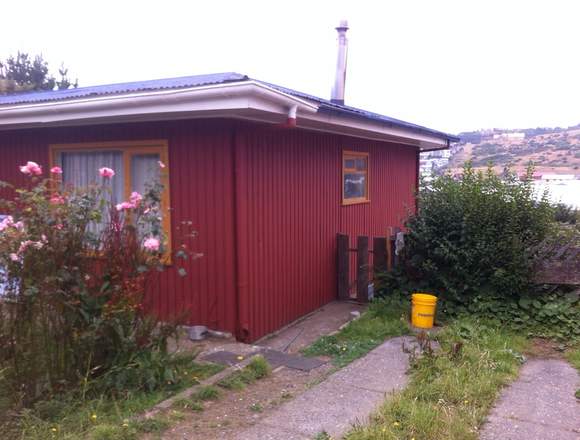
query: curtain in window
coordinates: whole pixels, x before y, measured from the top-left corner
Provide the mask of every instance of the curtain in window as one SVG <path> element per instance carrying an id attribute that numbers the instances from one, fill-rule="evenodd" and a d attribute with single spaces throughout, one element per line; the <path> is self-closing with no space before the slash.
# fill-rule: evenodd
<path id="1" fill-rule="evenodd" d="M 155 183 L 160 181 L 160 169 L 159 162 L 160 158 L 158 154 L 139 154 L 131 156 L 131 175 L 132 179 L 131 186 L 131 191 L 136 191 L 142 194 Z"/>
<path id="2" fill-rule="evenodd" d="M 61 167 L 63 171 L 62 179 L 65 184 L 71 184 L 75 187 L 85 187 L 90 184 L 103 183 L 110 188 L 111 194 L 111 202 L 118 203 L 122 201 L 124 197 L 124 178 L 123 155 L 122 151 L 92 151 L 90 152 L 63 152 L 60 156 Z M 103 179 L 99 174 L 98 170 L 103 167 L 107 167 L 115 170 L 115 176 L 110 179 Z"/>
<path id="3" fill-rule="evenodd" d="M 123 154 L 121 151 L 92 151 L 90 152 L 64 152 L 59 155 L 59 159 L 60 165 L 63 171 L 62 180 L 65 185 L 71 185 L 74 187 L 85 187 L 91 184 L 100 183 L 109 188 L 109 192 L 105 192 L 104 197 L 114 204 L 121 202 L 124 198 L 124 177 Z M 99 175 L 99 169 L 103 167 L 107 167 L 115 170 L 115 176 L 109 179 L 105 179 Z M 94 224 L 89 225 L 89 231 L 98 236 L 103 229 L 103 224 Z M 108 207 L 106 207 L 102 213 L 103 219 L 108 219 Z"/>
<path id="4" fill-rule="evenodd" d="M 159 182 L 160 176 L 160 169 L 159 162 L 160 158 L 158 154 L 137 154 L 131 156 L 131 190 L 143 194 L 155 184 Z M 153 230 L 151 230 L 150 225 L 142 224 L 142 223 L 138 225 L 138 233 L 140 237 L 145 237 L 151 235 L 155 235 Z"/>

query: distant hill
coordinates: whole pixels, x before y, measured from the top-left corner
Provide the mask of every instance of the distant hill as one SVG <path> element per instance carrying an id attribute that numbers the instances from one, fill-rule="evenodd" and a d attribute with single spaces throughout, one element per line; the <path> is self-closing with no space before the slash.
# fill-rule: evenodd
<path id="1" fill-rule="evenodd" d="M 489 162 L 493 162 L 495 170 L 499 171 L 509 164 L 519 173 L 524 172 L 530 160 L 534 163 L 536 173 L 545 174 L 569 174 L 580 175 L 580 124 L 566 129 L 561 128 L 551 129 L 543 128 L 516 130 L 488 130 L 460 134 L 461 142 L 452 148 L 452 153 L 449 161 L 445 168 L 455 173 L 460 170 L 466 160 L 471 160 L 475 168 L 486 168 Z"/>

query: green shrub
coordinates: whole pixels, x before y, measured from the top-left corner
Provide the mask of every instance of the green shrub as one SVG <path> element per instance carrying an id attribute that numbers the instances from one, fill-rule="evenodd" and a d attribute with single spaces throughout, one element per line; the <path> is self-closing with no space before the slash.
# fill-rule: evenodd
<path id="1" fill-rule="evenodd" d="M 570 206 L 563 203 L 557 203 L 555 207 L 554 217 L 556 221 L 561 223 L 576 224 L 579 215 L 578 211 Z"/>
<path id="2" fill-rule="evenodd" d="M 271 367 L 265 358 L 260 355 L 256 355 L 247 366 L 240 370 L 235 372 L 218 382 L 218 385 L 226 389 L 240 390 L 246 387 L 245 386 L 270 375 L 271 373 Z"/>
<path id="3" fill-rule="evenodd" d="M 465 311 L 474 298 L 499 295 L 504 299 L 517 298 L 531 287 L 531 248 L 541 242 L 549 233 L 554 212 L 545 195 L 537 201 L 530 180 L 532 169 L 528 170 L 528 179 L 520 181 L 508 168 L 500 177 L 490 168 L 485 172 L 475 172 L 468 162 L 461 176 L 457 178 L 447 174 L 436 178 L 427 184 L 422 184 L 418 198 L 419 211 L 408 219 L 404 253 L 404 277 L 409 283 L 401 287 L 434 292 L 449 312 Z M 387 282 L 386 288 L 394 286 Z"/>
<path id="4" fill-rule="evenodd" d="M 166 239 L 163 232 L 160 199 L 163 187 L 159 182 L 152 181 L 143 195 L 133 192 L 129 201 L 115 206 L 111 199 L 109 179 L 115 179 L 114 175 L 103 175 L 99 183 L 77 188 L 61 184 L 58 167 L 53 168 L 47 178 L 42 177 L 43 171 L 38 164 L 30 162 L 19 169 L 29 178 L 24 188 L 12 188 L 14 197 L 9 200 L 0 199 L 0 211 L 11 214 L 0 223 L 0 283 L 3 287 L 3 299 L 0 304 L 0 369 L 3 373 L 3 381 L 10 389 L 15 406 L 24 405 L 79 387 L 83 396 L 92 391 L 120 394 L 136 388 L 151 390 L 176 380 L 175 372 L 167 361 L 167 338 L 175 333 L 175 325 L 160 322 L 145 312 L 144 297 L 147 285 L 163 266 Z M 187 248 L 179 246 L 183 257 Z M 11 186 L 0 182 L 0 187 Z"/>
<path id="5" fill-rule="evenodd" d="M 252 358 L 246 369 L 251 372 L 253 377 L 256 379 L 261 379 L 270 375 L 271 373 L 271 366 L 263 356 L 259 355 Z"/>

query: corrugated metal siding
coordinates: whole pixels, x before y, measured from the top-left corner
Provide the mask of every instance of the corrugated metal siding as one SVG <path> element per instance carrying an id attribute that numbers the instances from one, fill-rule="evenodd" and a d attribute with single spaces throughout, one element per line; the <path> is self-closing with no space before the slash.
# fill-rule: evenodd
<path id="1" fill-rule="evenodd" d="M 186 262 L 184 266 L 189 274 L 181 278 L 173 266 L 154 279 L 149 297 L 150 305 L 162 318 L 170 318 L 186 312 L 186 319 L 188 324 L 201 324 L 233 332 L 236 324 L 234 269 L 233 188 L 232 138 L 230 124 L 226 121 L 181 121 L 164 123 L 130 124 L 26 130 L 0 133 L 0 179 L 20 185 L 26 182 L 16 167 L 30 159 L 36 161 L 46 168 L 48 163 L 48 145 L 52 143 L 87 142 L 151 139 L 167 139 L 169 144 L 169 160 L 172 209 L 172 231 L 174 247 L 180 234 L 177 228 L 180 222 L 191 220 L 194 228 L 199 234 L 194 243 L 194 250 L 205 254 L 201 259 Z M 9 196 L 10 192 L 5 190 L 1 195 Z"/>
<path id="2" fill-rule="evenodd" d="M 357 235 L 385 236 L 390 226 L 401 226 L 406 214 L 406 207 L 414 209 L 416 151 L 410 147 L 296 130 L 270 129 L 255 127 L 241 130 L 236 147 L 243 150 L 245 173 L 237 179 L 244 192 L 240 199 L 247 201 L 247 208 L 241 221 L 248 244 L 247 280 L 248 288 L 242 291 L 239 299 L 241 325 L 247 327 L 248 339 L 254 340 L 333 300 L 336 295 L 336 234 L 340 232 L 349 234 L 354 248 Z M 370 152 L 370 204 L 341 206 L 342 149 L 366 151 Z"/>
<path id="3" fill-rule="evenodd" d="M 333 300 L 336 295 L 336 234 L 340 232 L 350 234 L 353 248 L 357 235 L 382 236 L 390 226 L 401 226 L 407 208 L 414 209 L 416 151 L 411 147 L 297 130 L 273 129 L 258 125 L 215 120 L 124 124 L 0 132 L 0 179 L 23 185 L 26 181 L 16 167 L 31 159 L 46 167 L 50 143 L 86 142 L 150 139 L 167 139 L 169 144 L 172 215 L 172 231 L 175 246 L 179 235 L 177 227 L 181 221 L 191 220 L 199 235 L 194 248 L 205 255 L 201 259 L 186 263 L 188 276 L 181 278 L 173 267 L 160 274 L 151 287 L 150 306 L 163 318 L 172 317 L 188 309 L 187 322 L 234 332 L 248 340 L 254 340 Z M 370 204 L 341 206 L 342 149 L 368 151 L 370 155 Z"/>

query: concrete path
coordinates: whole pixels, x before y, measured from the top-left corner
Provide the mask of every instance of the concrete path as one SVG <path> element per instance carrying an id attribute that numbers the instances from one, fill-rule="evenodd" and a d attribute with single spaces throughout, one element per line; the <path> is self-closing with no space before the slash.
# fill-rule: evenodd
<path id="1" fill-rule="evenodd" d="M 235 440 L 312 440 L 318 433 L 325 431 L 334 438 L 347 432 L 353 424 L 366 422 L 368 416 L 384 402 L 386 393 L 402 389 L 407 384 L 408 354 L 403 351 L 403 344 L 408 347 L 414 344 L 412 337 L 397 337 L 387 341 L 362 358 L 354 362 L 281 407 L 249 429 L 238 433 Z"/>
<path id="2" fill-rule="evenodd" d="M 353 319 L 353 312 L 363 313 L 367 306 L 347 301 L 336 301 L 327 304 L 309 315 L 300 319 L 281 330 L 256 342 L 255 345 L 266 347 L 285 352 L 292 353 L 296 353 L 319 339 L 321 335 L 327 335 L 332 333 L 338 331 L 340 327 Z"/>
<path id="3" fill-rule="evenodd" d="M 580 387 L 579 375 L 575 369 L 563 360 L 547 359 L 531 359 L 522 368 L 519 379 L 504 391 L 483 428 L 480 436 L 481 440 L 580 440 L 580 404 L 574 396 L 575 391 Z"/>

